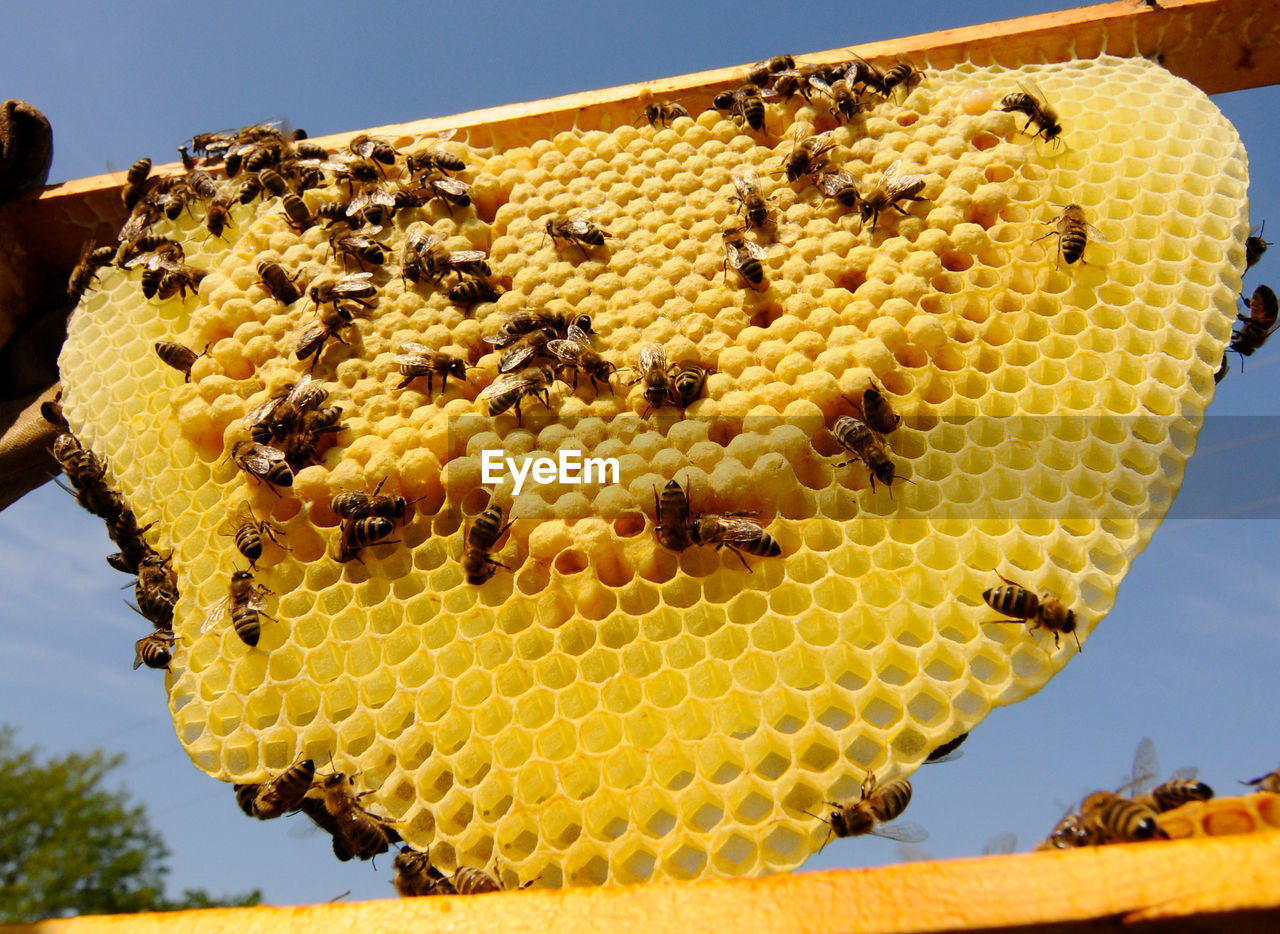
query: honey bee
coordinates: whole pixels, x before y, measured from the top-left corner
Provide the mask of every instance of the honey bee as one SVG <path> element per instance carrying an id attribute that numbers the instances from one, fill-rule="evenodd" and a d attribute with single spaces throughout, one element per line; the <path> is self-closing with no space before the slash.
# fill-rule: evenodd
<path id="1" fill-rule="evenodd" d="M 665 355 L 665 350 L 660 344 L 648 343 L 641 347 L 639 358 L 638 376 L 627 385 L 632 385 L 642 381 L 644 385 L 643 394 L 647 407 L 643 417 L 647 418 L 664 404 L 671 394 L 670 372 Z"/>
<path id="2" fill-rule="evenodd" d="M 226 227 L 230 225 L 230 207 L 234 198 L 234 193 L 225 195 L 220 195 L 209 202 L 206 209 L 205 227 L 213 237 L 221 238 Z"/>
<path id="3" fill-rule="evenodd" d="M 103 490 L 114 502 L 116 507 L 113 514 L 106 516 L 109 534 L 113 542 L 121 549 L 122 563 L 127 569 L 137 573 L 142 573 L 144 563 L 155 554 L 143 538 L 143 534 L 151 525 L 139 528 L 135 515 L 132 510 L 124 506 L 118 495 L 106 489 L 104 484 Z M 176 581 L 169 584 L 171 591 L 175 594 L 173 598 L 176 603 Z"/>
<path id="4" fill-rule="evenodd" d="M 375 307 L 368 300 L 376 298 L 377 291 L 375 285 L 371 282 L 372 272 L 359 272 L 345 275 L 336 280 L 326 277 L 313 282 L 308 290 L 308 297 L 318 306 L 331 302 L 336 310 L 338 301 L 346 300 L 354 302 L 366 308 Z"/>
<path id="5" fill-rule="evenodd" d="M 1176 770 L 1168 781 L 1152 786 L 1152 782 L 1160 771 L 1154 741 L 1147 737 L 1140 741 L 1135 754 L 1132 780 L 1127 787 L 1132 787 L 1131 797 L 1134 802 L 1149 808 L 1156 813 L 1162 813 L 1190 802 L 1207 800 L 1213 797 L 1214 792 L 1209 786 L 1196 780 L 1197 770 L 1193 767 L 1186 767 Z"/>
<path id="6" fill-rule="evenodd" d="M 746 80 L 750 83 L 760 87 L 766 86 L 779 74 L 790 69 L 794 69 L 796 65 L 794 57 L 788 54 L 771 57 L 770 59 L 753 64 L 747 69 Z"/>
<path id="7" fill-rule="evenodd" d="M 593 209 L 565 218 L 554 216 L 546 220 L 544 238 L 550 236 L 554 248 L 559 249 L 560 241 L 577 245 L 582 253 L 584 260 L 589 259 L 586 246 L 597 247 L 603 246 L 610 234 L 587 219 L 597 209 Z"/>
<path id="8" fill-rule="evenodd" d="M 732 228 L 722 232 L 724 255 L 723 269 L 727 275 L 727 268 L 733 267 L 753 289 L 760 290 L 766 287 L 766 279 L 763 261 L 766 255 L 764 248 L 758 243 L 747 238 L 745 228 Z"/>
<path id="9" fill-rule="evenodd" d="M 233 573 L 227 595 L 215 604 L 202 625 L 200 632 L 204 633 L 211 629 L 229 608 L 234 630 L 244 643 L 251 647 L 256 646 L 260 638 L 261 630 L 260 616 L 266 616 L 264 598 L 273 593 L 267 588 L 255 583 L 252 571 L 238 570 Z"/>
<path id="10" fill-rule="evenodd" d="M 548 345 L 557 336 L 550 328 L 523 335 L 514 343 L 503 349 L 499 362 L 499 373 L 510 373 L 529 366 L 552 361 Z"/>
<path id="11" fill-rule="evenodd" d="M 1024 134 L 1034 125 L 1037 129 L 1032 138 L 1042 137 L 1047 143 L 1063 144 L 1060 138 L 1063 129 L 1055 110 L 1049 105 L 1044 95 L 1034 83 L 1030 81 L 1030 86 L 1019 82 L 1021 91 L 1008 94 L 1000 101 L 999 108 L 1002 112 L 1019 113 L 1027 117 L 1027 122 L 1023 129 Z"/>
<path id="12" fill-rule="evenodd" d="M 926 756 L 925 763 L 934 764 L 950 761 L 960 758 L 963 754 L 959 749 L 969 735 L 967 731 L 937 747 Z"/>
<path id="13" fill-rule="evenodd" d="M 749 83 L 738 88 L 722 91 L 713 98 L 712 106 L 717 110 L 728 113 L 736 119 L 744 123 L 751 129 L 758 132 L 763 130 L 765 125 L 765 104 L 759 88 Z"/>
<path id="14" fill-rule="evenodd" d="M 859 201 L 859 211 L 863 224 L 870 218 L 873 232 L 880 213 L 891 208 L 904 216 L 908 214 L 897 202 L 905 200 L 918 201 L 926 200 L 919 195 L 927 183 L 920 175 L 899 175 L 901 159 L 888 166 L 876 187 Z"/>
<path id="15" fill-rule="evenodd" d="M 136 205 L 129 217 L 119 231 L 118 242 L 129 242 L 147 235 L 153 224 L 159 220 L 163 213 L 151 200 L 144 200 Z"/>
<path id="16" fill-rule="evenodd" d="M 168 559 L 163 559 L 146 548 L 137 566 L 137 580 L 135 584 L 135 595 L 140 613 L 157 627 L 163 629 L 171 629 L 174 611 L 178 598 L 176 579 Z"/>
<path id="17" fill-rule="evenodd" d="M 316 218 L 307 206 L 301 197 L 295 194 L 286 194 L 280 202 L 288 225 L 295 233 L 301 234 L 317 223 Z"/>
<path id="18" fill-rule="evenodd" d="M 246 808 L 246 813 L 261 820 L 273 819 L 300 809 L 303 799 L 314 783 L 316 770 L 312 759 L 300 759 L 279 775 L 264 784 L 251 786 L 255 790 L 250 807 Z"/>
<path id="19" fill-rule="evenodd" d="M 863 391 L 861 404 L 855 404 L 860 419 L 873 430 L 883 435 L 891 433 L 901 422 L 901 417 L 895 413 L 883 394 L 883 390 L 871 379 L 870 386 Z"/>
<path id="20" fill-rule="evenodd" d="M 1277 328 L 1278 307 L 1277 298 L 1273 290 L 1265 285 L 1258 285 L 1247 304 L 1250 310 L 1249 316 L 1237 315 L 1237 320 L 1243 322 L 1243 326 L 1238 330 L 1233 332 L 1230 348 L 1240 354 L 1243 373 L 1243 357 L 1251 355 L 1263 346 L 1268 338 Z"/>
<path id="21" fill-rule="evenodd" d="M 1060 646 L 1060 635 L 1069 633 L 1074 635 L 1080 651 L 1076 614 L 1056 597 L 1046 592 L 1039 596 L 996 573 L 1004 585 L 986 590 L 982 596 L 990 607 L 1014 619 L 987 621 L 983 624 L 1030 623 L 1029 630 L 1043 628 L 1053 633 L 1056 648 Z"/>
<path id="22" fill-rule="evenodd" d="M 469 315 L 473 306 L 480 303 L 496 301 L 500 294 L 494 285 L 487 277 L 465 278 L 449 290 L 448 296 L 451 301 L 464 307 Z"/>
<path id="23" fill-rule="evenodd" d="M 483 870 L 473 867 L 459 867 L 455 872 L 450 881 L 455 892 L 460 895 L 473 895 L 501 891 L 503 887 L 500 881 Z"/>
<path id="24" fill-rule="evenodd" d="M 731 513 L 726 515 L 708 514 L 697 514 L 692 518 L 689 531 L 692 542 L 698 545 L 714 546 L 718 550 L 726 547 L 737 556 L 745 568 L 750 571 L 742 552 L 759 557 L 775 557 L 781 555 L 781 546 L 759 523 L 747 517 L 748 513 Z"/>
<path id="25" fill-rule="evenodd" d="M 188 290 L 195 294 L 200 282 L 206 277 L 207 271 L 168 258 L 158 253 L 153 253 L 148 259 L 141 280 L 143 294 L 147 299 L 156 298 L 163 301 L 179 295 L 185 299 Z"/>
<path id="26" fill-rule="evenodd" d="M 398 893 L 403 897 L 413 897 L 446 894 L 456 894 L 448 877 L 432 866 L 426 852 L 415 850 L 406 846 L 396 856 L 394 862 L 396 873 L 393 882 Z"/>
<path id="27" fill-rule="evenodd" d="M 342 527 L 335 559 L 340 563 L 345 563 L 357 557 L 362 549 L 377 544 L 393 544 L 396 540 L 390 540 L 389 536 L 394 533 L 395 525 L 391 519 L 378 515 L 367 515 L 344 523 Z"/>
<path id="28" fill-rule="evenodd" d="M 104 493 L 100 509 L 91 507 L 85 500 L 80 500 L 82 505 L 103 518 L 109 518 L 119 511 L 119 498 L 107 491 L 105 483 L 106 463 L 84 447 L 70 432 L 63 432 L 55 437 L 51 453 L 62 468 L 74 488 L 79 492 L 92 491 L 100 488 Z M 97 499 L 96 492 L 91 498 Z"/>
<path id="29" fill-rule="evenodd" d="M 738 203 L 749 228 L 763 229 L 770 223 L 770 203 L 760 192 L 758 176 L 754 168 L 746 165 L 734 171 L 732 179 L 735 190 L 734 200 Z"/>
<path id="30" fill-rule="evenodd" d="M 396 389 L 404 389 L 415 379 L 426 375 L 428 382 L 428 396 L 433 392 L 433 380 L 436 375 L 440 375 L 442 382 L 442 393 L 447 387 L 447 378 L 452 375 L 460 380 L 466 380 L 466 364 L 463 359 L 449 354 L 434 351 L 420 344 L 412 342 L 406 342 L 400 345 L 401 353 L 392 358 L 403 378 Z"/>
<path id="31" fill-rule="evenodd" d="M 655 517 L 654 537 L 660 546 L 675 552 L 682 552 L 693 544 L 689 499 L 685 491 L 675 479 L 667 481 L 661 493 L 654 489 Z"/>
<path id="32" fill-rule="evenodd" d="M 243 205 L 249 204 L 264 192 L 264 187 L 256 172 L 244 177 L 235 189 L 233 197 L 236 203 Z"/>
<path id="33" fill-rule="evenodd" d="M 873 493 L 877 479 L 888 488 L 897 477 L 894 465 L 888 454 L 883 441 L 872 429 L 863 422 L 850 416 L 842 416 L 836 420 L 832 432 L 839 444 L 853 457 L 834 466 L 838 469 L 860 460 L 867 468 Z"/>
<path id="34" fill-rule="evenodd" d="M 810 84 L 830 100 L 832 113 L 840 123 L 852 120 L 862 109 L 862 101 L 854 85 L 844 78 L 837 79 L 829 84 L 817 77 L 811 77 Z"/>
<path id="35" fill-rule="evenodd" d="M 789 182 L 793 183 L 805 176 L 818 172 L 826 163 L 825 155 L 836 147 L 830 131 L 807 137 L 803 140 L 799 140 L 799 129 L 797 127 L 792 149 L 783 164 L 783 169 Z"/>
<path id="36" fill-rule="evenodd" d="M 1145 841 L 1152 839 L 1168 839 L 1167 835 L 1157 822 L 1155 811 L 1140 803 L 1126 799 L 1110 791 L 1097 791 L 1086 797 L 1081 806 L 1080 819 L 1093 833 L 1098 842 L 1104 843 Z"/>
<path id="37" fill-rule="evenodd" d="M 78 261 L 69 277 L 66 294 L 72 300 L 78 300 L 96 279 L 97 270 L 112 263 L 116 254 L 116 249 L 109 246 L 98 248 L 91 239 L 83 245 Z"/>
<path id="38" fill-rule="evenodd" d="M 1246 240 L 1246 271 L 1258 262 L 1271 244 L 1261 237 L 1265 229 L 1265 220 L 1257 235 L 1250 235 Z"/>
<path id="39" fill-rule="evenodd" d="M 121 243 L 115 255 L 116 264 L 123 269 L 130 269 L 144 261 L 149 261 L 153 258 L 147 254 L 157 254 L 160 258 L 155 265 L 166 262 L 181 262 L 184 258 L 184 249 L 181 244 L 168 238 L 157 235 L 146 234 Z"/>
<path id="40" fill-rule="evenodd" d="M 902 87 L 909 91 L 924 78 L 923 72 L 908 63 L 900 63 L 886 70 L 882 76 L 881 85 L 887 97 L 895 88 Z"/>
<path id="41" fill-rule="evenodd" d="M 494 559 L 491 554 L 512 523 L 503 524 L 503 510 L 501 506 L 490 505 L 476 517 L 465 536 L 462 557 L 463 570 L 468 583 L 479 586 L 492 578 L 498 568 L 511 569 Z"/>
<path id="42" fill-rule="evenodd" d="M 1106 841 L 1100 828 L 1079 813 L 1074 812 L 1066 815 L 1057 823 L 1046 840 L 1036 846 L 1035 850 L 1058 849 L 1066 849 L 1100 845 Z"/>
<path id="43" fill-rule="evenodd" d="M 264 168 L 252 174 L 261 190 L 271 197 L 282 197 L 290 192 L 288 184 L 282 175 L 273 168 Z M 237 198 L 243 194 L 243 188 L 237 190 Z"/>
<path id="44" fill-rule="evenodd" d="M 1103 234 L 1086 222 L 1083 210 L 1078 204 L 1065 205 L 1061 214 L 1049 223 L 1056 228 L 1036 239 L 1037 241 L 1052 236 L 1058 237 L 1058 253 L 1059 263 L 1064 258 L 1069 265 L 1082 258 L 1090 233 L 1098 240 L 1107 240 Z"/>
<path id="45" fill-rule="evenodd" d="M 484 337 L 485 341 L 500 349 L 509 346 L 524 336 L 539 331 L 547 331 L 553 338 L 567 333 L 568 326 L 572 324 L 588 334 L 593 333 L 592 323 L 589 315 L 581 314 L 569 319 L 563 314 L 539 309 L 537 310 L 521 310 L 510 315 L 504 319 L 497 334 Z"/>
<path id="46" fill-rule="evenodd" d="M 908 779 L 898 779 L 879 785 L 875 775 L 869 769 L 860 789 L 860 799 L 844 806 L 836 802 L 826 802 L 836 808 L 826 820 L 833 835 L 840 838 L 870 834 L 907 843 L 921 843 L 929 836 L 924 829 L 910 822 L 886 826 L 904 812 L 911 799 L 912 787 Z"/>
<path id="47" fill-rule="evenodd" d="M 562 369 L 567 369 L 573 373 L 573 388 L 577 389 L 579 372 L 587 373 L 594 390 L 598 391 L 598 383 L 604 383 L 612 392 L 611 378 L 616 371 L 616 365 L 606 360 L 590 347 L 590 336 L 575 325 L 570 324 L 566 338 L 549 341 L 546 345 L 547 352 L 558 362 Z"/>
<path id="48" fill-rule="evenodd" d="M 132 670 L 136 670 L 143 665 L 153 669 L 167 669 L 172 659 L 175 638 L 172 630 L 159 629 L 135 642 L 135 657 Z"/>
<path id="49" fill-rule="evenodd" d="M 856 180 L 848 173 L 830 170 L 826 170 L 818 174 L 815 180 L 815 184 L 823 194 L 835 200 L 844 207 L 850 209 L 861 208 L 861 198 L 856 186 Z"/>
<path id="50" fill-rule="evenodd" d="M 124 185 L 122 189 L 121 196 L 125 208 L 132 210 L 144 196 L 147 192 L 152 163 L 151 158 L 143 158 L 134 162 L 127 171 Z"/>
<path id="51" fill-rule="evenodd" d="M 649 103 L 645 109 L 645 118 L 651 126 L 666 126 L 675 120 L 682 117 L 690 117 L 689 111 L 680 103 L 673 101 L 660 100 Z"/>
<path id="52" fill-rule="evenodd" d="M 460 281 L 464 276 L 489 277 L 492 273 L 487 261 L 487 254 L 479 250 L 447 251 L 441 246 L 441 238 L 424 223 L 419 222 L 407 230 L 401 253 L 401 276 L 418 282 L 428 279 L 437 283 L 450 273 L 455 273 Z"/>
<path id="53" fill-rule="evenodd" d="M 694 403 L 702 394 L 705 387 L 708 373 L 706 369 L 699 364 L 688 362 L 672 366 L 668 400 L 671 405 L 684 410 Z"/>
<path id="54" fill-rule="evenodd" d="M 256 569 L 256 562 L 262 555 L 264 544 L 264 537 L 269 539 L 273 544 L 281 545 L 277 536 L 284 534 L 271 520 L 258 520 L 250 507 L 245 506 L 234 520 L 229 519 L 218 528 L 220 534 L 233 536 L 237 549 L 250 563 L 251 569 Z"/>
<path id="55" fill-rule="evenodd" d="M 346 520 L 356 520 L 371 517 L 379 517 L 394 521 L 403 522 L 412 503 L 401 496 L 381 495 L 380 491 L 385 481 L 385 477 L 371 494 L 360 491 L 347 490 L 332 497 L 330 501 L 330 509 L 339 517 Z"/>
<path id="56" fill-rule="evenodd" d="M 256 268 L 261 282 L 268 293 L 276 300 L 287 306 L 300 299 L 302 294 L 297 287 L 297 274 L 291 277 L 277 261 L 269 259 L 262 259 L 257 262 Z"/>
<path id="57" fill-rule="evenodd" d="M 375 266 L 384 265 L 386 258 L 383 245 L 371 236 L 372 228 L 356 230 L 339 229 L 330 235 L 329 240 L 331 252 L 342 256 L 345 270 L 348 258 L 354 259 L 359 267 L 364 271 L 366 263 Z"/>
<path id="58" fill-rule="evenodd" d="M 411 174 L 424 171 L 445 172 L 459 172 L 465 169 L 465 161 L 460 157 L 435 146 L 407 155 L 408 168 Z M 450 129 L 436 134 L 436 138 L 441 142 L 448 141 L 456 135 L 456 129 Z"/>
<path id="59" fill-rule="evenodd" d="M 62 409 L 61 398 L 61 389 L 58 389 L 53 400 L 46 400 L 41 403 L 40 408 L 41 417 L 47 424 L 56 429 L 61 433 L 68 432 L 69 427 Z"/>
<path id="60" fill-rule="evenodd" d="M 184 374 L 184 382 L 189 382 L 191 368 L 200 355 L 186 346 L 171 341 L 155 341 L 154 346 L 155 352 L 162 362 Z"/>
<path id="61" fill-rule="evenodd" d="M 1240 784 L 1253 787 L 1256 791 L 1276 794 L 1280 794 L 1280 768 L 1274 771 L 1251 780 L 1241 782 Z"/>
<path id="62" fill-rule="evenodd" d="M 311 370 L 316 366 L 330 337 L 345 345 L 342 332 L 353 323 L 353 312 L 349 309 L 335 304 L 331 307 L 322 307 L 318 319 L 300 330 L 294 354 L 300 361 L 311 357 Z"/>
<path id="63" fill-rule="evenodd" d="M 451 214 L 453 206 L 466 207 L 471 205 L 470 187 L 467 183 L 437 171 L 429 171 L 419 178 L 418 198 L 422 199 L 421 203 L 425 204 L 432 200 L 441 200 L 448 206 Z"/>
<path id="64" fill-rule="evenodd" d="M 373 138 L 364 133 L 353 138 L 348 145 L 348 151 L 364 159 L 370 159 L 388 166 L 394 165 L 397 156 L 395 148 L 384 140 Z"/>
<path id="65" fill-rule="evenodd" d="M 371 792 L 353 793 L 354 777 L 337 772 L 320 779 L 321 803 L 331 822 L 335 855 L 344 861 L 353 857 L 363 860 L 367 860 L 387 851 L 392 843 L 400 842 L 400 836 L 388 819 L 371 814 L 359 804 L 359 799 Z"/>
<path id="66" fill-rule="evenodd" d="M 308 430 L 307 415 L 319 411 L 329 394 L 320 381 L 306 375 L 298 383 L 288 385 L 249 413 L 247 421 L 252 439 L 259 444 L 277 444 L 288 456 L 297 436 Z"/>
<path id="67" fill-rule="evenodd" d="M 330 173 L 334 178 L 347 184 L 348 190 L 353 195 L 358 187 L 368 187 L 378 183 L 385 177 L 380 163 L 349 153 L 339 152 L 327 161 L 321 163 L 319 167 Z"/>
<path id="68" fill-rule="evenodd" d="M 518 425 L 522 419 L 521 406 L 522 400 L 528 397 L 539 398 L 549 410 L 550 404 L 548 391 L 555 378 L 554 372 L 549 365 L 527 369 L 521 372 L 501 375 L 489 386 L 482 391 L 478 398 L 487 402 L 489 414 L 496 417 L 514 406 Z"/>
<path id="69" fill-rule="evenodd" d="M 272 446 L 250 441 L 239 441 L 233 445 L 231 453 L 233 462 L 241 469 L 261 483 L 265 483 L 274 491 L 276 487 L 291 487 L 293 482 L 293 473 L 286 460 L 286 453 Z"/>

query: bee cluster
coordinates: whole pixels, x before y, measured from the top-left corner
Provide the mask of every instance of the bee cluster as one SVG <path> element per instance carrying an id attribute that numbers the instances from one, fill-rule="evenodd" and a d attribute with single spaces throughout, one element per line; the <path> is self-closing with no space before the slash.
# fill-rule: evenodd
<path id="1" fill-rule="evenodd" d="M 1076 295 L 1107 274 L 1087 253 L 1099 198 L 1060 181 L 1075 171 L 1079 93 L 1060 119 L 1046 95 L 1008 73 L 944 77 L 851 59 L 838 66 L 799 64 L 786 56 L 750 68 L 709 110 L 691 117 L 685 101 L 649 101 L 652 125 L 562 133 L 524 146 L 487 146 L 483 130 L 406 138 L 360 136 L 333 150 L 274 126 L 200 135 L 183 147 L 185 175 L 158 179 L 141 163 L 129 171 L 130 217 L 112 249 L 89 244 L 68 289 L 84 296 L 64 357 L 72 418 L 100 460 L 63 451 L 79 500 L 116 514 L 114 497 L 94 487 L 130 471 L 103 419 L 149 433 L 137 460 L 165 459 L 118 539 L 173 541 L 174 555 L 138 554 L 139 608 L 170 619 L 165 664 L 176 724 L 200 767 L 238 781 L 245 812 L 263 818 L 304 811 L 332 837 L 339 858 L 366 858 L 402 842 L 396 887 L 413 894 L 469 892 L 499 885 L 479 868 L 449 875 L 434 867 L 490 865 L 495 850 L 526 885 L 745 873 L 796 866 L 826 835 L 919 838 L 897 819 L 911 798 L 904 768 L 944 758 L 993 704 L 1036 689 L 1079 648 L 1147 531 L 1076 524 L 1049 551 L 1014 542 L 1018 519 L 977 523 L 964 534 L 915 534 L 935 503 L 972 502 L 984 471 L 937 466 L 987 443 L 934 416 L 979 413 L 992 394 L 1044 413 L 1044 397 L 1025 393 L 1028 354 L 1041 353 L 1032 381 L 1089 385 L 1104 378 L 1088 368 L 1115 330 L 1083 319 Z M 532 454 L 576 441 L 622 461 L 622 482 L 585 497 L 560 485 L 508 503 L 479 484 L 478 450 Z M 150 364 L 144 390 L 105 375 L 123 415 L 91 396 L 73 375 L 89 365 L 86 347 L 144 337 Z M 1075 466 L 1004 448 L 1033 496 L 1037 476 Z M 1172 381 L 1079 396 L 1168 404 Z M 743 827 L 747 852 L 709 842 L 703 824 Z M 1093 348 L 1067 356 L 1058 345 L 1057 318 Z M 1054 641 L 995 635 L 999 623 L 1045 630 Z M 1194 314 L 1210 320 L 1218 292 L 1204 291 Z M 336 758 L 343 770 L 317 776 L 313 761 Z M 966 565 L 945 587 L 938 570 Z"/>

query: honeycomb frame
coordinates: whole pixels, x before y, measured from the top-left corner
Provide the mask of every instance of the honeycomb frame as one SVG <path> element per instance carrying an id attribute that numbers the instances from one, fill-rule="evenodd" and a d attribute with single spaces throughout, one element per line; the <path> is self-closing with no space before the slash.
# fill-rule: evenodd
<path id="1" fill-rule="evenodd" d="M 853 798 L 866 769 L 900 777 L 991 709 L 1034 693 L 1076 650 L 1014 627 L 984 628 L 983 593 L 999 571 L 1076 608 L 1085 640 L 1174 496 L 1227 341 L 1244 260 L 1246 163 L 1236 135 L 1200 92 L 1143 61 L 1106 59 L 1031 69 L 1068 128 L 1061 154 L 1020 132 L 1021 117 L 994 109 L 990 87 L 1017 88 L 1015 71 L 968 66 L 933 73 L 903 101 L 885 101 L 852 132 L 838 128 L 840 166 L 870 185 L 899 157 L 927 178 L 927 202 L 868 231 L 811 187 L 774 187 L 779 218 L 762 293 L 744 288 L 723 270 L 717 235 L 733 218 L 731 171 L 746 162 L 770 172 L 793 143 L 792 127 L 831 128 L 821 107 L 770 105 L 767 141 L 710 112 L 663 129 L 607 126 L 485 148 L 482 132 L 442 145 L 466 157 L 477 210 L 456 217 L 438 206 L 402 213 L 385 242 L 423 219 L 455 247 L 487 248 L 509 291 L 470 318 L 433 290 L 405 288 L 388 274 L 376 317 L 356 323 L 360 353 L 328 349 L 317 369 L 344 412 L 344 435 L 282 498 L 251 484 L 224 456 L 253 408 L 304 370 L 288 353 L 312 313 L 304 300 L 283 311 L 256 283 L 252 260 L 268 251 L 292 270 L 337 273 L 319 229 L 294 238 L 274 203 L 235 210 L 230 245 L 206 239 L 197 217 L 177 221 L 192 263 L 212 268 L 195 299 L 142 302 L 134 275 L 111 271 L 76 314 L 62 362 L 68 420 L 96 451 L 179 573 L 178 646 L 167 682 L 177 732 L 198 767 L 226 781 L 262 781 L 304 754 L 358 774 L 368 803 L 443 866 L 501 864 L 508 876 L 551 886 L 790 869 L 825 841 L 821 802 Z M 522 419 L 476 417 L 475 395 L 494 374 L 496 355 L 476 358 L 482 377 L 445 395 L 395 389 L 394 346 L 408 339 L 471 355 L 504 314 L 524 307 L 591 313 L 605 355 L 632 368 L 646 340 L 714 367 L 706 394 L 682 419 L 663 411 L 645 421 L 639 385 L 611 397 L 554 390 L 555 415 L 532 405 Z M 574 445 L 618 455 L 624 479 L 587 506 L 580 491 L 549 486 L 514 499 L 502 485 L 492 494 L 516 519 L 500 559 L 514 566 L 477 589 L 463 583 L 458 557 L 463 523 L 486 505 L 476 452 L 487 446 L 524 454 Z M 697 509 L 755 511 L 784 548 L 782 559 L 746 559 L 695 548 L 675 557 L 652 543 L 652 490 L 674 477 L 688 483 Z M 282 526 L 289 552 L 270 547 L 258 578 L 276 593 L 257 650 L 243 645 L 226 620 L 210 633 L 197 632 L 242 560 L 219 527 L 243 501 Z M 872 492 L 861 465 L 832 470 L 838 450 L 822 429 L 874 377 L 907 420 L 887 441 L 910 483 Z M 387 478 L 387 491 L 419 501 L 402 541 L 341 567 L 328 558 L 337 526 L 329 496 Z M 1056 265 L 1054 240 L 1037 244 L 1057 204 L 1079 202 L 1110 242 L 1090 245 L 1082 267 Z M 597 206 L 608 247 L 582 256 L 536 243 L 547 215 Z M 211 348 L 183 385 L 149 351 L 162 338 Z M 338 195 L 333 186 L 306 195 L 311 208 Z M 402 152 L 431 141 L 395 139 Z"/>

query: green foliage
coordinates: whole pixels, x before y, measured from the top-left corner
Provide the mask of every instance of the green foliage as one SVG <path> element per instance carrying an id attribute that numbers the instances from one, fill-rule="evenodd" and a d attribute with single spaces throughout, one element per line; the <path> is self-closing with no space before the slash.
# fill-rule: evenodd
<path id="1" fill-rule="evenodd" d="M 143 805 L 132 803 L 125 789 L 109 790 L 102 785 L 106 775 L 122 763 L 123 757 L 98 750 L 39 761 L 36 749 L 17 746 L 13 727 L 0 726 L 0 922 L 11 923 L 82 914 L 109 914 L 259 903 L 260 892 L 219 900 L 200 890 L 187 890 L 179 900 L 168 900 L 163 891 L 169 853 L 160 834 L 149 825 Z"/>

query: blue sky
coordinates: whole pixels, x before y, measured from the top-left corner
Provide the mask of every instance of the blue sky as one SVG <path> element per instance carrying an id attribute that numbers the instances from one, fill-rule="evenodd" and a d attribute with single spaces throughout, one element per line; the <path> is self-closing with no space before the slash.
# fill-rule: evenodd
<path id="1" fill-rule="evenodd" d="M 812 3 L 788 14 L 777 4 L 605 4 L 543 11 L 530 4 L 409 4 L 312 2 L 304 6 L 51 3 L 7 6 L 0 42 L 0 90 L 44 108 L 56 132 L 52 182 L 98 174 L 147 154 L 162 163 L 193 133 L 282 117 L 319 135 L 755 61 L 780 52 L 814 51 L 1071 5 L 1033 2 L 925 3 L 905 5 Z M 1280 579 L 1274 570 L 1280 501 L 1275 467 L 1280 455 L 1280 342 L 1279 338 L 1222 383 L 1182 498 L 1123 584 L 1115 608 L 1064 672 L 1034 698 L 991 715 L 972 736 L 961 760 L 918 771 L 909 817 L 931 830 L 925 849 L 938 858 L 976 854 L 991 836 L 1013 830 L 1024 847 L 1047 832 L 1068 804 L 1090 789 L 1121 783 L 1140 737 L 1153 736 L 1166 771 L 1191 763 L 1221 792 L 1275 767 L 1280 663 Z M 129 754 L 116 778 L 143 800 L 173 851 L 171 886 L 236 892 L 259 886 L 273 904 L 324 901 L 350 889 L 354 898 L 389 897 L 390 864 L 338 864 L 324 838 L 295 819 L 260 824 L 240 816 L 229 789 L 192 768 L 172 733 L 159 676 L 129 668 L 141 621 L 123 605 L 125 580 L 102 560 L 112 549 L 102 526 L 51 484 L 0 514 L 0 566 L 6 581 L 0 622 L 0 719 L 21 726 L 20 740 L 55 752 L 99 746 Z M 1269 216 L 1280 236 L 1275 88 L 1216 97 L 1251 153 L 1253 223 Z M 805 868 L 866 865 L 897 859 L 893 844 L 865 838 L 835 842 Z M 1279 247 L 1245 278 L 1248 289 L 1274 275 Z"/>

